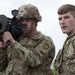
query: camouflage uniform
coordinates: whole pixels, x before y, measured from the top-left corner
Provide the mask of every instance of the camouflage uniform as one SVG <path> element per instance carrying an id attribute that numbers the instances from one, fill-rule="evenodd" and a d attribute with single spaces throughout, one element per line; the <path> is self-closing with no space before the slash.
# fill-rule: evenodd
<path id="1" fill-rule="evenodd" d="M 56 75 L 75 75 L 75 34 L 73 35 L 68 37 L 65 42 L 62 49 L 60 50 L 57 56 L 55 61 L 55 65 L 57 73 Z"/>
<path id="2" fill-rule="evenodd" d="M 4 71 L 3 75 L 53 75 L 51 70 L 50 67 L 51 64 L 55 54 L 55 47 L 53 42 L 51 38 L 42 34 L 41 32 L 36 32 L 38 33 L 34 36 L 30 38 L 27 38 L 25 35 L 25 34 L 18 39 L 15 43 L 15 44 L 12 45 L 12 48 L 9 47 L 6 51 L 6 48 L 2 48 L 0 51 L 0 71 L 1 71 L 5 70 Z M 42 17 L 41 17 L 37 8 L 37 7 L 34 6 L 30 4 L 26 5 L 24 5 L 19 8 L 19 12 L 17 17 L 21 19 L 21 18 L 26 19 L 37 19 L 35 20 L 37 25 L 38 22 L 41 22 Z M 8 63 L 8 67 L 7 65 Z"/>
<path id="3" fill-rule="evenodd" d="M 17 42 L 11 47 L 13 48 L 10 48 L 7 50 L 11 49 L 10 53 L 9 51 L 8 54 L 8 58 L 9 58 L 8 60 L 9 62 L 5 72 L 3 75 L 53 75 L 51 71 L 50 66 L 54 57 L 55 53 L 55 47 L 51 38 L 44 35 L 40 32 L 38 32 L 35 36 L 30 39 L 31 38 L 25 38 L 25 35 L 23 35 L 23 36 L 19 38 L 19 43 Z"/>

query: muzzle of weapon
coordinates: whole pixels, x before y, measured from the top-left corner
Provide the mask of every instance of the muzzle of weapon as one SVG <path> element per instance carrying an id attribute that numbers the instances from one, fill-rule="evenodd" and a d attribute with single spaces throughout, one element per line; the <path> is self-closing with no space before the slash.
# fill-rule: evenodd
<path id="1" fill-rule="evenodd" d="M 0 15 L 0 34 L 2 34 L 5 30 L 6 32 L 6 30 L 8 26 L 7 22 L 8 24 L 8 20 L 6 16 L 4 15 Z"/>

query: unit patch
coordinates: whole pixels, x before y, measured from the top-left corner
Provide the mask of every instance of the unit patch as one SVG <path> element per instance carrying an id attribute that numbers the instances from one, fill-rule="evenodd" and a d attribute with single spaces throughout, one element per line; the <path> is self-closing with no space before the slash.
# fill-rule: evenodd
<path id="1" fill-rule="evenodd" d="M 49 46 L 46 42 L 43 46 L 43 49 L 48 49 L 49 47 Z"/>

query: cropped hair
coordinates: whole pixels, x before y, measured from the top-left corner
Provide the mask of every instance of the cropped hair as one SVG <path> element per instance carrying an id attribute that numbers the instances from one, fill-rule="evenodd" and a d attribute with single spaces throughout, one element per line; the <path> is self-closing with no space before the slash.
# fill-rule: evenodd
<path id="1" fill-rule="evenodd" d="M 64 14 L 70 12 L 72 12 L 70 13 L 74 16 L 72 17 L 75 17 L 75 6 L 70 4 L 65 4 L 61 6 L 60 7 L 57 12 L 59 14 L 57 15 Z"/>

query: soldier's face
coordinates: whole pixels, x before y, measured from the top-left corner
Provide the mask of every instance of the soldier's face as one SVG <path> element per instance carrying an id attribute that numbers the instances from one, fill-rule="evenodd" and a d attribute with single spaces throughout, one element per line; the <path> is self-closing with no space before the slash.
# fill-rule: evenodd
<path id="1" fill-rule="evenodd" d="M 22 22 L 22 24 L 26 24 L 27 26 L 26 27 L 22 27 L 22 29 L 24 33 L 28 33 L 32 31 L 33 27 L 33 23 L 31 19 L 24 19 Z"/>
<path id="2" fill-rule="evenodd" d="M 72 12 L 69 12 L 64 14 L 58 15 L 59 23 L 60 26 L 63 33 L 67 34 L 68 36 L 74 34 L 75 32 L 75 17 L 72 17 L 74 16 L 70 13 Z"/>

